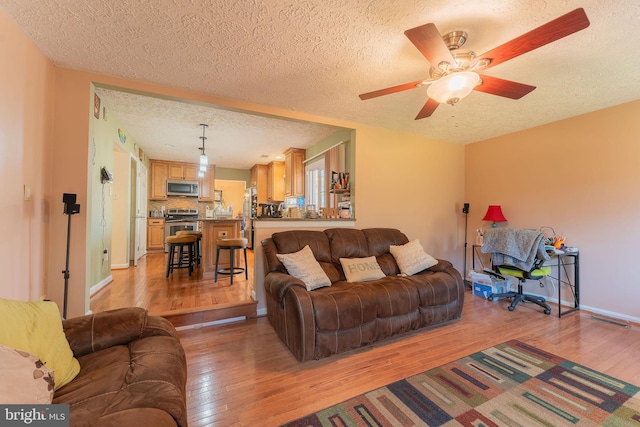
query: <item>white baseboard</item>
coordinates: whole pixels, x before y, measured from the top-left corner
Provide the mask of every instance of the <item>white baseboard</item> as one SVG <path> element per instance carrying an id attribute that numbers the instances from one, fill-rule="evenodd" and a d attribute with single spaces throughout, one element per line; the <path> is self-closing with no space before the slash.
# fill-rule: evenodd
<path id="1" fill-rule="evenodd" d="M 130 266 L 129 262 L 124 264 L 113 264 L 109 267 L 112 269 L 128 269 Z"/>
<path id="2" fill-rule="evenodd" d="M 267 314 L 267 309 L 265 308 L 259 308 L 261 309 L 257 309 L 256 315 L 259 316 L 266 316 Z"/>
<path id="3" fill-rule="evenodd" d="M 215 325 L 218 325 L 246 320 L 246 316 L 242 316 L 238 317 L 218 320 L 204 323 L 200 323 L 191 325 L 180 326 L 175 328 L 177 331 L 193 329 L 198 329 L 204 327 Z"/>
<path id="4" fill-rule="evenodd" d="M 113 278 L 111 274 L 104 279 L 102 281 L 95 285 L 90 288 L 90 297 L 100 290 L 108 284 L 113 281 Z"/>
<path id="5" fill-rule="evenodd" d="M 580 304 L 580 309 L 590 312 L 594 314 L 598 314 L 612 318 L 631 322 L 640 324 L 640 317 L 636 317 L 623 314 L 594 307 Z M 539 296 L 545 298 L 547 301 L 558 304 L 558 299 L 556 298 L 543 295 L 531 292 L 524 291 L 527 293 L 532 295 Z M 574 305 L 574 301 L 568 301 L 562 300 L 563 307 L 566 309 L 572 308 Z"/>

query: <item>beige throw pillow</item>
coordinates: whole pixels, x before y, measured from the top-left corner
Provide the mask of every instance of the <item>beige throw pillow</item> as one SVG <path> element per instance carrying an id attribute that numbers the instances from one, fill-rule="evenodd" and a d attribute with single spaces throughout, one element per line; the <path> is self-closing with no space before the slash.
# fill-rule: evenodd
<path id="1" fill-rule="evenodd" d="M 307 289 L 309 291 L 322 287 L 331 286 L 330 280 L 314 256 L 312 251 L 308 245 L 298 252 L 287 254 L 275 254 L 284 265 L 291 276 L 295 277 L 304 282 Z"/>
<path id="2" fill-rule="evenodd" d="M 402 274 L 411 275 L 424 270 L 437 264 L 438 261 L 424 251 L 418 239 L 416 239 L 404 245 L 390 245 L 390 251 L 398 265 Z"/>
<path id="3" fill-rule="evenodd" d="M 340 258 L 340 262 L 344 271 L 346 278 L 348 282 L 359 282 L 380 279 L 386 276 L 385 275 L 378 263 L 375 256 L 364 258 Z"/>
<path id="4" fill-rule="evenodd" d="M 54 372 L 48 368 L 36 357 L 30 353 L 14 349 L 0 344 L 0 397 L 0 404 L 51 404 L 54 392 Z"/>

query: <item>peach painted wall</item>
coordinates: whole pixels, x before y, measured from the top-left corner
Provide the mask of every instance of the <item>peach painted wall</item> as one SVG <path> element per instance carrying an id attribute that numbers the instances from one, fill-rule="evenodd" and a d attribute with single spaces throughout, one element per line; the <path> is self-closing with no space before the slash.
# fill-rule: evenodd
<path id="1" fill-rule="evenodd" d="M 464 147 L 405 134 L 270 107 L 227 100 L 161 86 L 66 69 L 57 69 L 57 94 L 56 113 L 59 117 L 55 140 L 56 150 L 73 155 L 82 166 L 54 170 L 54 192 L 65 182 L 85 183 L 83 190 L 79 188 L 81 204 L 89 197 L 98 197 L 86 193 L 87 172 L 88 120 L 92 113 L 91 84 L 111 86 L 252 111 L 257 113 L 275 115 L 356 129 L 356 174 L 353 184 L 362 183 L 357 189 L 357 227 L 369 227 L 380 226 L 401 228 L 411 238 L 420 238 L 426 249 L 436 256 L 450 259 L 459 267 L 462 259 L 462 217 L 458 213 L 464 192 L 463 167 Z M 86 282 L 85 277 L 73 277 L 74 313 L 80 313 L 88 310 L 88 289 L 95 284 Z M 86 233 L 73 234 L 73 250 L 77 260 L 86 257 Z M 84 214 L 82 227 L 88 227 Z M 63 132 L 63 127 L 72 131 Z"/>
<path id="2" fill-rule="evenodd" d="M 470 239 L 474 239 L 473 229 L 489 226 L 481 220 L 489 204 L 501 204 L 509 226 L 515 228 L 538 228 L 542 226 L 552 226 L 555 232 L 566 236 L 568 245 L 580 247 L 581 303 L 584 307 L 599 313 L 640 321 L 640 288 L 635 284 L 636 278 L 635 269 L 640 239 L 640 145 L 637 128 L 640 109 L 640 100 L 466 146 L 465 174 L 466 198 L 471 205 L 469 217 Z M 541 289 L 532 283 L 528 290 L 550 296 L 551 288 Z"/>
<path id="3" fill-rule="evenodd" d="M 3 62 L 0 69 L 0 216 L 6 223 L 0 242 L 0 269 L 2 276 L 0 283 L 0 297 L 21 300 L 36 300 L 47 294 L 48 273 L 52 271 L 56 273 L 53 277 L 57 286 L 63 286 L 64 281 L 61 273 L 65 263 L 52 265 L 48 259 L 50 209 L 61 209 L 61 204 L 52 199 L 51 184 L 51 137 L 53 125 L 54 69 L 52 64 L 10 19 L 0 9 L 0 56 Z M 31 200 L 25 201 L 23 195 L 24 185 L 31 189 Z"/>
<path id="4" fill-rule="evenodd" d="M 358 125 L 356 129 L 356 179 L 353 184 L 357 196 L 355 216 L 358 228 L 381 227 L 391 227 L 400 229 L 411 239 L 418 238 L 427 252 L 436 257 L 450 260 L 461 270 L 464 235 L 464 219 L 461 212 L 464 193 L 464 146 L 437 141 L 414 135 Z"/>

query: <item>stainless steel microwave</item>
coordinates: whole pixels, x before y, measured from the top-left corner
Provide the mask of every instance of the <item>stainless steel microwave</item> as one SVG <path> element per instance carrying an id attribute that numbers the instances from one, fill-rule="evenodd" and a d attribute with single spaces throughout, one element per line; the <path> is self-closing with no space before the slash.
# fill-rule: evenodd
<path id="1" fill-rule="evenodd" d="M 198 197 L 198 181 L 171 180 L 167 180 L 167 195 L 172 196 L 185 196 Z"/>

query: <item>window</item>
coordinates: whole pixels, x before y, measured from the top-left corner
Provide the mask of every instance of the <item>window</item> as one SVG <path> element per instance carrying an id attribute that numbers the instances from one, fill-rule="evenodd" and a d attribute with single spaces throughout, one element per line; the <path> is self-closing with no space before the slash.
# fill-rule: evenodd
<path id="1" fill-rule="evenodd" d="M 325 171 L 325 161 L 324 156 L 322 156 L 311 163 L 307 164 L 305 168 L 305 201 L 307 205 L 315 205 L 316 210 L 326 207 Z"/>

